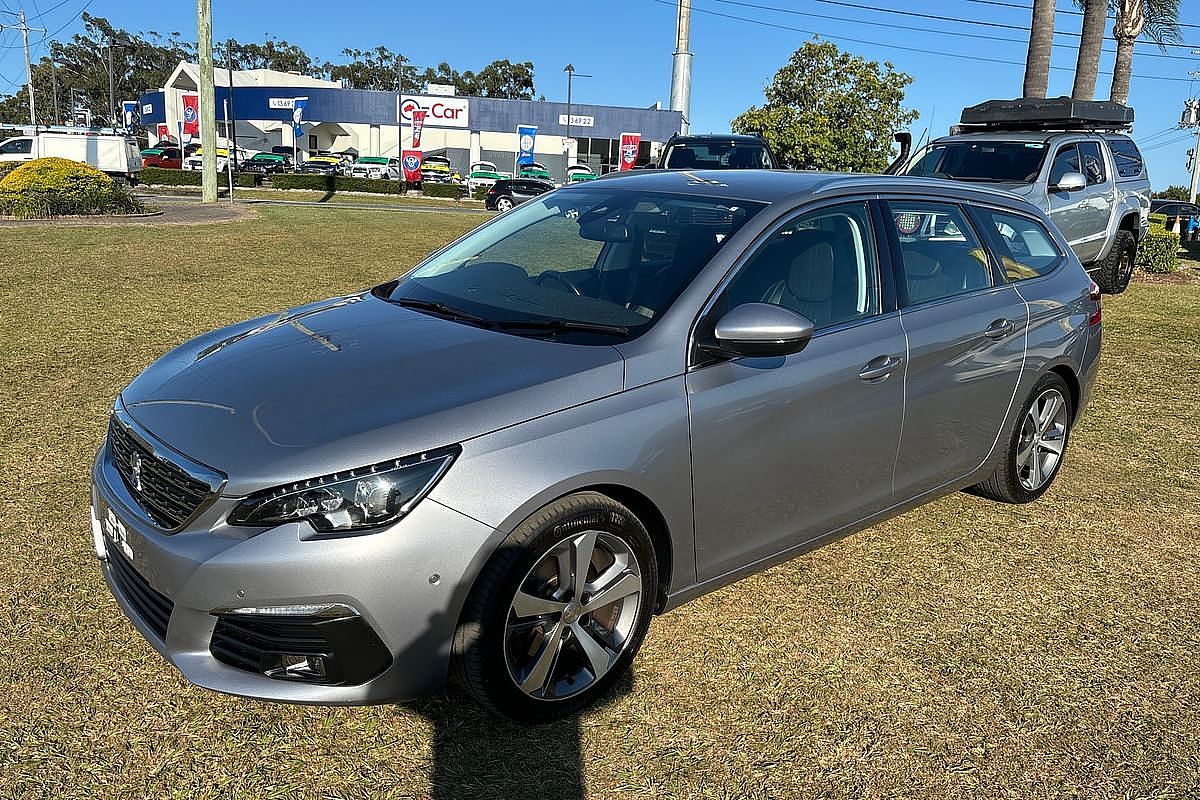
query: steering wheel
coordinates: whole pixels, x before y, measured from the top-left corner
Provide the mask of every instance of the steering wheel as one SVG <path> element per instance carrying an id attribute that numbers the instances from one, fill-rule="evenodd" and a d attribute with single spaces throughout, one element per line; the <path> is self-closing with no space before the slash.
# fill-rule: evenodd
<path id="1" fill-rule="evenodd" d="M 566 274 L 557 270 L 546 270 L 539 274 L 534 281 L 536 285 L 542 286 L 549 281 L 555 281 L 565 287 L 567 291 L 579 296 L 583 296 L 583 292 L 581 288 L 574 283 Z"/>

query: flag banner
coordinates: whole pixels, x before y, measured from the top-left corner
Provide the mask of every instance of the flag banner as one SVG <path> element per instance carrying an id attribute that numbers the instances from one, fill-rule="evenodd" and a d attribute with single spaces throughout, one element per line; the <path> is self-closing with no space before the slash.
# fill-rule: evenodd
<path id="1" fill-rule="evenodd" d="M 518 153 L 516 162 L 518 166 L 523 165 L 530 164 L 535 161 L 534 150 L 537 129 L 537 125 L 519 125 L 517 130 L 518 136 Z"/>
<path id="2" fill-rule="evenodd" d="M 295 97 L 294 101 L 292 117 L 294 138 L 297 142 L 303 135 L 303 130 L 302 126 L 303 120 L 303 113 L 306 107 L 308 97 Z"/>
<path id="3" fill-rule="evenodd" d="M 128 101 L 122 101 L 122 113 L 124 126 L 127 130 L 133 128 L 139 119 L 138 110 L 138 103 L 135 101 Z"/>
<path id="4" fill-rule="evenodd" d="M 199 98 L 198 94 L 191 93 L 191 94 L 186 93 L 182 95 L 183 112 L 182 117 L 182 134 L 195 135 L 199 134 Z"/>
<path id="5" fill-rule="evenodd" d="M 170 127 L 165 123 L 158 123 L 156 127 L 156 138 L 161 142 L 170 138 Z"/>
<path id="6" fill-rule="evenodd" d="M 637 159 L 640 145 L 640 133 L 622 133 L 620 138 L 619 159 L 620 157 L 619 166 L 620 171 L 630 170 L 634 167 Z"/>
<path id="7" fill-rule="evenodd" d="M 427 110 L 423 109 L 414 109 L 412 112 L 412 121 L 413 135 L 412 148 L 415 150 L 421 150 L 421 141 Z"/>
<path id="8" fill-rule="evenodd" d="M 404 150 L 402 154 L 402 165 L 405 181 L 412 183 L 421 182 L 422 151 L 418 150 Z"/>

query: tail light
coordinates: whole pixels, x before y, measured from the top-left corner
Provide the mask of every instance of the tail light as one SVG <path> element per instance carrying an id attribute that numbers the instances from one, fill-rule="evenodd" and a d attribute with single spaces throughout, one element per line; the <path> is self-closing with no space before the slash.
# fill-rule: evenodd
<path id="1" fill-rule="evenodd" d="M 1089 317 L 1088 323 L 1091 327 L 1097 325 L 1101 322 L 1102 316 L 1101 293 L 1100 287 L 1092 280 L 1090 287 L 1089 300 L 1095 304 L 1095 309 Z"/>
<path id="2" fill-rule="evenodd" d="M 492 196 L 498 194 L 498 190 L 493 187 L 492 187 L 488 189 L 487 194 L 488 196 Z"/>

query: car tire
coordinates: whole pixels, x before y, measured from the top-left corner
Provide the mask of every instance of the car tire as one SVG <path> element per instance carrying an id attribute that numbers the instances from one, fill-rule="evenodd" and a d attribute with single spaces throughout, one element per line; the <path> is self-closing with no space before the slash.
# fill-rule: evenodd
<path id="1" fill-rule="evenodd" d="M 511 198 L 503 196 L 496 200 L 496 209 L 500 212 L 505 212 L 513 208 L 514 204 Z"/>
<path id="2" fill-rule="evenodd" d="M 1108 255 L 1098 265 L 1096 283 L 1104 294 L 1115 295 L 1124 292 L 1129 284 L 1136 258 L 1137 242 L 1133 234 L 1127 230 L 1119 230 L 1115 241 Z"/>
<path id="3" fill-rule="evenodd" d="M 507 537 L 483 569 L 470 594 L 455 637 L 454 675 L 485 708 L 516 720 L 534 723 L 548 722 L 575 714 L 604 696 L 628 669 L 646 634 L 653 613 L 658 579 L 654 548 L 646 528 L 627 507 L 600 493 L 584 492 L 558 499 L 533 514 Z M 586 557 L 582 578 L 574 565 Z"/>
<path id="4" fill-rule="evenodd" d="M 1051 372 L 1039 379 L 1020 409 L 999 460 L 990 476 L 984 481 L 969 488 L 971 493 L 996 501 L 1015 504 L 1028 503 L 1041 497 L 1049 488 L 1057 474 L 1065 456 L 1074 414 L 1070 391 L 1064 380 L 1057 373 Z"/>

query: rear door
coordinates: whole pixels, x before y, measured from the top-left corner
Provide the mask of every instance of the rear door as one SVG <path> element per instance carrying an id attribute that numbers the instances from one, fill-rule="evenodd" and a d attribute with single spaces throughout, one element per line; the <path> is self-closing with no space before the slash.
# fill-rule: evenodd
<path id="1" fill-rule="evenodd" d="M 896 501 L 904 501 L 961 478 L 976 470 L 990 454 L 1013 400 L 1024 359 L 1028 309 L 1014 286 L 1004 284 L 964 208 L 956 204 L 922 200 L 890 199 L 887 214 L 897 268 L 896 279 L 901 306 L 900 321 L 907 337 L 908 363 L 905 378 L 905 416 L 896 465 Z"/>

